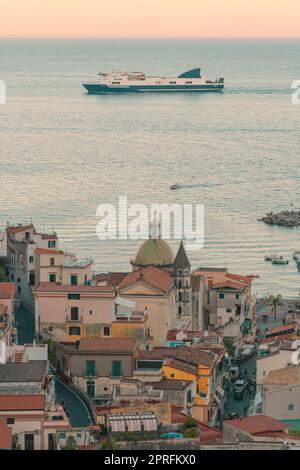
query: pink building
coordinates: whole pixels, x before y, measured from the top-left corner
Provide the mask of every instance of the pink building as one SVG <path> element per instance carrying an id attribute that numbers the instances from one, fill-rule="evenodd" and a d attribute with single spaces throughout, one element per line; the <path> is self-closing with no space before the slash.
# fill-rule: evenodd
<path id="1" fill-rule="evenodd" d="M 105 336 L 110 336 L 110 327 L 114 310 L 115 290 L 114 286 L 65 285 L 54 283 L 42 283 L 35 289 L 35 308 L 36 330 L 44 336 L 52 336 L 55 340 L 70 341 L 76 341 L 82 338 L 99 338 Z"/>

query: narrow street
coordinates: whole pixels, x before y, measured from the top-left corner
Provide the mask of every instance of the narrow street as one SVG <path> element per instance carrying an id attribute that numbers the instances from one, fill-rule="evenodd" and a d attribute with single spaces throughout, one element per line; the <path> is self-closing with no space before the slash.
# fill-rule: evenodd
<path id="1" fill-rule="evenodd" d="M 31 344 L 33 341 L 35 329 L 34 313 L 22 305 L 20 305 L 15 308 L 14 315 L 14 320 L 16 325 L 17 331 L 17 344 L 22 345 L 26 344 Z"/>
<path id="2" fill-rule="evenodd" d="M 57 403 L 61 403 L 63 398 L 65 406 L 66 411 L 68 414 L 72 426 L 87 426 L 91 424 L 91 421 L 89 413 L 85 405 L 81 399 L 71 390 L 62 382 L 55 376 L 55 385 L 56 399 Z"/>
<path id="3" fill-rule="evenodd" d="M 230 389 L 228 393 L 227 391 L 226 398 L 227 398 L 224 413 L 225 420 L 227 416 L 232 413 L 236 413 L 240 416 L 245 416 L 245 412 L 247 413 L 250 404 L 253 398 L 251 394 L 246 388 L 243 398 L 239 400 L 234 397 L 234 381 L 230 385 Z M 240 365 L 241 379 L 247 379 L 255 378 L 254 374 L 256 370 L 256 356 L 254 356 L 249 359 Z M 247 373 L 246 375 L 245 370 Z"/>

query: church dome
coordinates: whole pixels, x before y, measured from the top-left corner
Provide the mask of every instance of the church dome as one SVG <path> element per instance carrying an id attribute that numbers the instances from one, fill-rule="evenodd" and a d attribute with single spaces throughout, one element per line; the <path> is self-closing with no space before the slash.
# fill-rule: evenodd
<path id="1" fill-rule="evenodd" d="M 168 243 L 160 238 L 157 239 L 149 238 L 142 244 L 137 253 L 135 257 L 130 263 L 135 267 L 144 267 L 149 265 L 153 265 L 164 268 L 169 268 L 173 266 L 174 256 L 172 250 Z"/>

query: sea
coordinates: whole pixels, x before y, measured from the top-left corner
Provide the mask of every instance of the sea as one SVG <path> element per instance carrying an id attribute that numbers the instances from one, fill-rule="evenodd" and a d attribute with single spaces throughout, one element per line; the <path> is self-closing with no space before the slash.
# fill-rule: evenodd
<path id="1" fill-rule="evenodd" d="M 296 297 L 300 294 L 300 275 L 292 258 L 293 250 L 300 250 L 300 228 L 270 227 L 257 220 L 267 212 L 300 208 L 300 106 L 292 103 L 292 83 L 300 78 L 300 42 L 289 40 L 107 40 L 91 39 L 61 40 L 1 39 L 0 44 L 0 79 L 6 83 L 6 105 L 0 105 L 0 166 L 1 186 L 0 225 L 33 222 L 38 230 L 56 230 L 63 248 L 77 253 L 79 258 L 94 257 L 96 272 L 131 270 L 129 262 L 141 244 L 142 240 L 99 240 L 96 234 L 98 219 L 96 212 L 99 204 L 111 204 L 118 210 L 119 196 L 127 196 L 129 204 L 204 204 L 204 247 L 188 252 L 193 267 L 203 266 L 228 267 L 234 273 L 258 275 L 253 289 L 258 295 L 277 294 Z M 83 81 L 95 79 L 99 71 L 121 70 L 142 71 L 151 75 L 174 76 L 201 65 L 203 74 L 209 78 L 225 77 L 226 91 L 218 94 L 170 93 L 103 95 L 87 95 L 82 85 Z M 275 252 L 288 258 L 290 265 L 276 266 L 264 261 L 264 255 Z M 170 186 L 175 183 L 182 184 L 181 190 L 171 191 Z M 180 240 L 170 240 L 172 248 L 175 253 Z"/>

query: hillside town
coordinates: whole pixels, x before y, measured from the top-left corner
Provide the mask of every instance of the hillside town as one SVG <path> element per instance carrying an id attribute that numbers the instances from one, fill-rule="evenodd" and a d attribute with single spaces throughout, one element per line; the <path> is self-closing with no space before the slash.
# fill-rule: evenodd
<path id="1" fill-rule="evenodd" d="M 254 276 L 234 273 L 227 268 L 200 265 L 192 268 L 184 243 L 180 242 L 175 254 L 156 228 L 150 227 L 149 236 L 128 261 L 128 272 L 95 272 L 93 259 L 78 259 L 75 254 L 63 249 L 57 233 L 39 233 L 31 222 L 27 225 L 7 225 L 0 235 L 0 449 L 49 450 L 196 449 L 267 449 L 278 450 L 300 448 L 300 335 L 300 301 L 273 296 L 257 299 L 253 293 Z"/>

